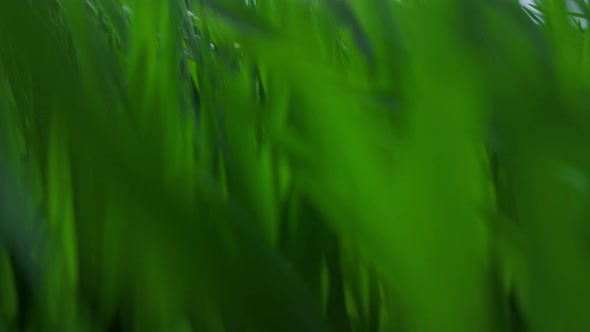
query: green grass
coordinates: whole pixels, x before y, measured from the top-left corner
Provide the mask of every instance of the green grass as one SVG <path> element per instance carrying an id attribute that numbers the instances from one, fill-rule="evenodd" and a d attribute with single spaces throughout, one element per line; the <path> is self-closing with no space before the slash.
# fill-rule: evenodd
<path id="1" fill-rule="evenodd" d="M 511 0 L 249 0 L 128 0 L 1 0 L 0 11 L 0 331 L 171 331 L 252 331 L 563 332 L 590 331 L 590 222 L 590 31 L 584 25 L 590 6 L 583 0 L 567 6 L 563 0 L 544 0 L 526 8 Z"/>

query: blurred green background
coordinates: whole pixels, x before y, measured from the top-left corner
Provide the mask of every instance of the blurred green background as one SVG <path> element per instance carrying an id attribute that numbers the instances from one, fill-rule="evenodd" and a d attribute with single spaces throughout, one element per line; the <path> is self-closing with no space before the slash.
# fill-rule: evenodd
<path id="1" fill-rule="evenodd" d="M 504 0 L 0 0 L 0 331 L 118 332 L 122 331 L 217 332 L 299 331 L 368 332 L 581 332 L 590 331 L 590 40 L 588 1 L 543 0 L 525 3 Z"/>

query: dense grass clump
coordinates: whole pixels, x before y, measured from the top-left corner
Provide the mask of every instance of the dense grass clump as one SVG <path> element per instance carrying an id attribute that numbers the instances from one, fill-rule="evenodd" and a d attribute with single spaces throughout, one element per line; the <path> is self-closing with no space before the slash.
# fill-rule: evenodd
<path id="1" fill-rule="evenodd" d="M 586 1 L 541 0 L 525 5 L 508 0 L 0 0 L 0 331 L 298 332 L 303 331 L 501 332 L 590 332 L 590 86 L 590 7 Z"/>

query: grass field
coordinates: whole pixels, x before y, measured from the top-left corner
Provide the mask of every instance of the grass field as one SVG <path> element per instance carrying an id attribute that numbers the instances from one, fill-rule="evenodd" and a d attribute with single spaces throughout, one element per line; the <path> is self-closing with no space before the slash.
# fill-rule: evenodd
<path id="1" fill-rule="evenodd" d="M 508 0 L 202 0 L 0 0 L 0 332 L 32 331 L 277 332 L 323 331 L 342 332 L 590 332 L 590 31 L 585 27 L 590 11 L 587 1 L 542 0 L 526 4 Z"/>

